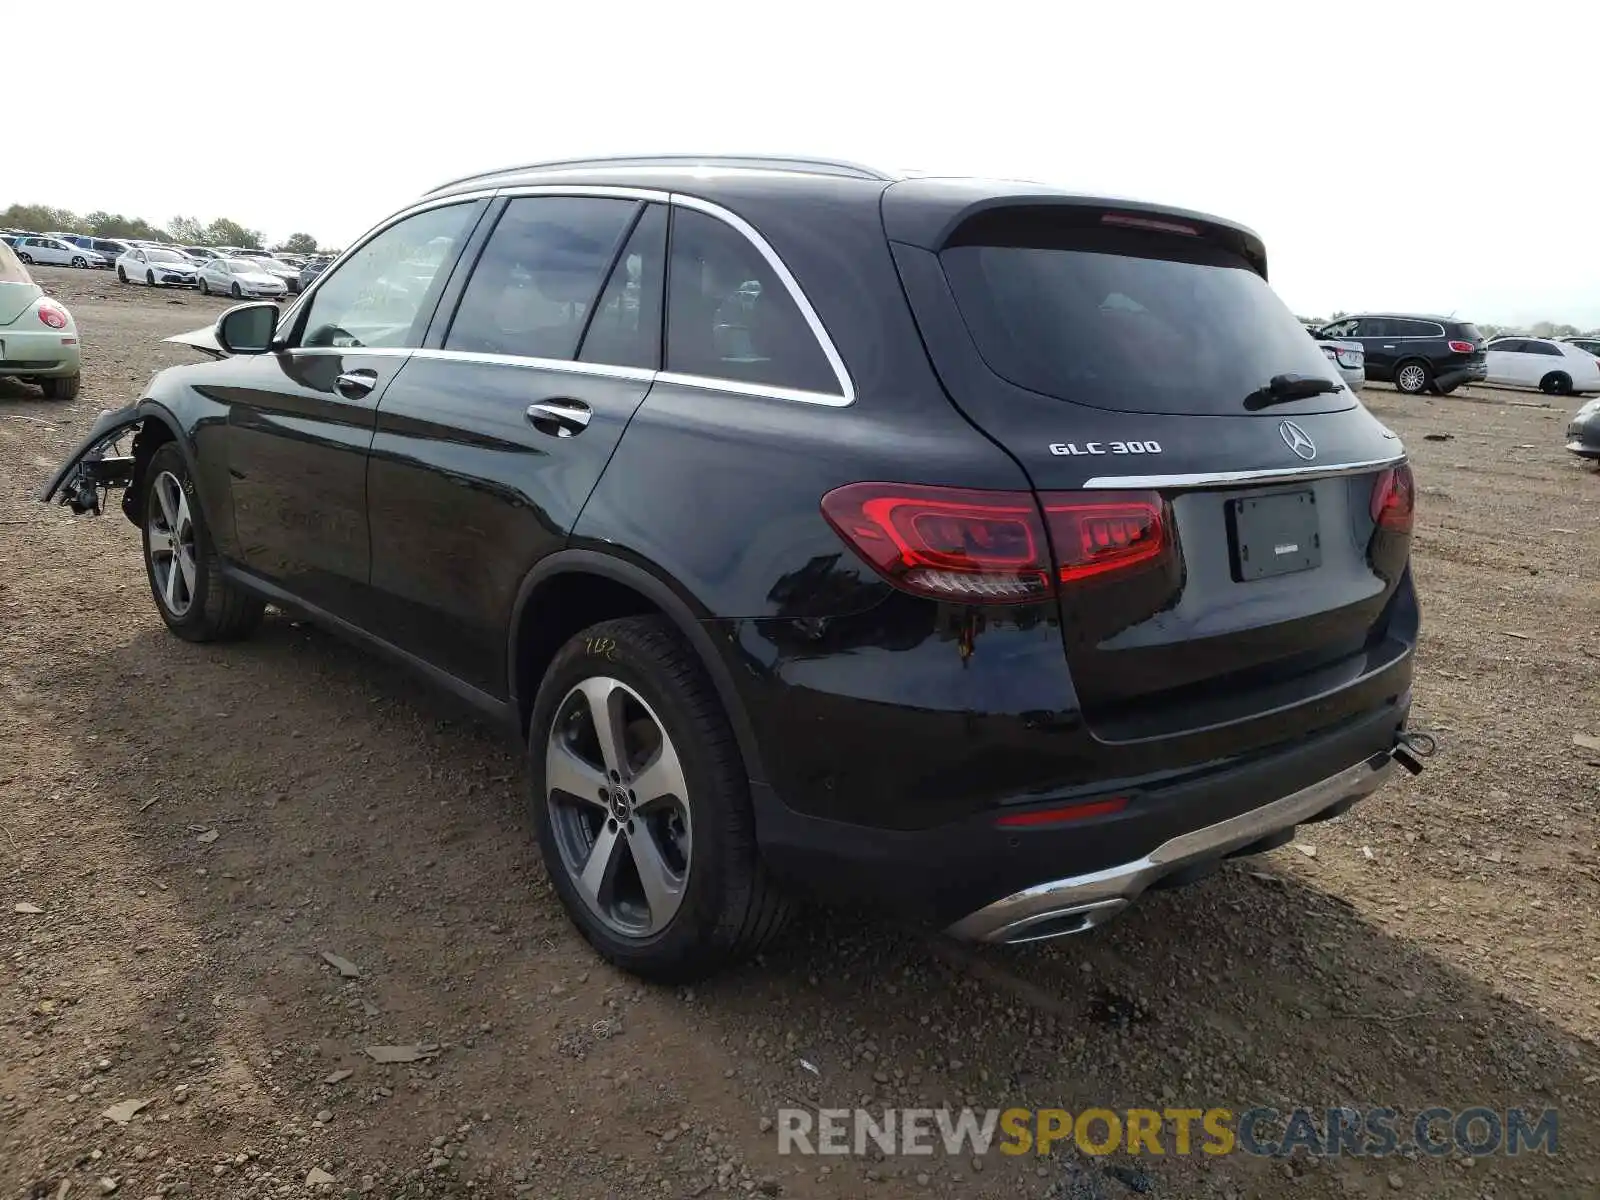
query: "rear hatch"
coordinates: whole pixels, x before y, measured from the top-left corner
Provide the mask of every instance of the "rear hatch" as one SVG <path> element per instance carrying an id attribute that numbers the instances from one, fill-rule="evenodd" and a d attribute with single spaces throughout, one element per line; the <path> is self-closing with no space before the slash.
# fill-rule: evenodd
<path id="1" fill-rule="evenodd" d="M 1409 594 L 1396 602 L 1409 551 L 1411 486 L 1399 441 L 1361 406 L 1328 358 L 1266 284 L 1264 251 L 1248 231 L 1195 216 L 1085 202 L 988 206 L 915 245 L 918 221 L 896 219 L 895 192 L 889 188 L 884 215 L 903 281 L 936 368 L 955 406 L 1022 465 L 1039 497 L 1056 562 L 1064 644 L 1085 719 L 1101 741 L 1136 743 L 1190 737 L 1207 757 L 1290 738 L 1336 723 L 1364 702 L 1351 689 L 1399 660 L 1410 649 L 1414 616 Z"/>

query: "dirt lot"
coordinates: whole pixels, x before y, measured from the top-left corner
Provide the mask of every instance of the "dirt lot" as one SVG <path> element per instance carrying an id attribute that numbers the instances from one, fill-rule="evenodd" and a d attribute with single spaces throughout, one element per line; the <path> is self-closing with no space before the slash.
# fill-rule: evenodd
<path id="1" fill-rule="evenodd" d="M 94 522 L 31 503 L 30 493 L 101 409 L 132 401 L 153 369 L 189 358 L 158 338 L 209 322 L 220 303 L 120 286 L 104 274 L 40 270 L 43 283 L 71 306 L 85 335 L 86 387 L 77 403 L 53 406 L 19 384 L 0 384 L 0 1196 L 101 1194 L 471 1196 L 1104 1197 L 1594 1196 L 1600 1193 L 1600 753 L 1574 744 L 1576 731 L 1600 736 L 1600 477 L 1560 449 L 1567 406 L 1487 389 L 1418 402 L 1372 387 L 1367 398 L 1416 456 L 1422 495 L 1416 558 L 1426 622 L 1416 718 L 1442 734 L 1431 768 L 1287 848 L 1149 902 L 1105 931 L 1028 950 L 971 952 L 845 914 L 811 914 L 765 960 L 693 992 L 640 986 L 597 962 L 565 921 L 525 833 L 517 759 L 488 728 L 408 677 L 282 615 L 238 647 L 195 647 L 165 635 L 146 588 L 135 531 L 117 513 Z M 780 1157 L 771 1123 L 780 1104 L 1120 1107 L 1524 1106 L 1560 1109 L 1557 1156 L 1294 1160 L 1053 1156 L 865 1160 Z M 436 1044 L 423 1062 L 380 1066 L 367 1045 Z M 152 1102 L 123 1127 L 101 1115 L 126 1098 Z M 349 959 L 360 975 L 344 979 L 322 953 Z"/>

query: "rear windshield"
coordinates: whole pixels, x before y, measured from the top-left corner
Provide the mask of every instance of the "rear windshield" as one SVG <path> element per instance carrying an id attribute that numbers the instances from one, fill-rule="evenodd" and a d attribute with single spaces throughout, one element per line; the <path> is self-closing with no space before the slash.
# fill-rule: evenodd
<path id="1" fill-rule="evenodd" d="M 10 244 L 0 240 L 0 283 L 27 284 L 32 282 L 31 277 L 24 266 L 16 256 Z"/>
<path id="2" fill-rule="evenodd" d="M 1122 411 L 1240 415 L 1244 399 L 1281 373 L 1338 378 L 1306 330 L 1242 256 L 1202 238 L 1110 228 L 1078 227 L 1051 232 L 1030 221 L 1016 225 L 1016 237 L 987 235 L 981 243 L 949 246 L 939 255 L 962 315 L 988 367 L 1015 385 L 1063 400 Z"/>

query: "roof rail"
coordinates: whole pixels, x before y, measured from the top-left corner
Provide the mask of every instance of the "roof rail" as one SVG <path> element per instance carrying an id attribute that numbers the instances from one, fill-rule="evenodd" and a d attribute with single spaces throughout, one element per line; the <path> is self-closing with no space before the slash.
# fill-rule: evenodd
<path id="1" fill-rule="evenodd" d="M 432 195 L 466 183 L 507 175 L 543 171 L 559 171 L 585 168 L 606 169 L 673 167 L 688 169 L 707 167 L 779 171 L 891 182 L 898 177 L 883 171 L 847 161 L 821 158 L 757 155 L 660 154 L 639 156 L 610 156 L 546 161 L 500 168 L 452 179 L 429 190 L 423 195 Z"/>

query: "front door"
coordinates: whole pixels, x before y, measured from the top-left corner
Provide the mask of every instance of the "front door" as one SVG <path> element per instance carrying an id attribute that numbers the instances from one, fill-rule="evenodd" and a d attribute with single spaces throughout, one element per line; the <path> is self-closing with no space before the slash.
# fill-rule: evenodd
<path id="1" fill-rule="evenodd" d="M 518 591 L 532 565 L 561 548 L 658 368 L 667 220 L 663 206 L 613 196 L 531 195 L 505 199 L 481 255 L 458 293 L 453 283 L 426 342 L 382 398 L 368 473 L 374 613 L 382 614 L 382 636 L 496 699 L 508 696 L 507 634 Z"/>
<path id="2" fill-rule="evenodd" d="M 366 505 L 366 465 L 379 401 L 420 342 L 448 273 L 484 206 L 468 202 L 416 213 L 384 228 L 348 257 L 296 310 L 280 333 L 278 350 L 244 362 L 219 399 L 228 409 L 227 452 L 237 541 L 245 568 L 300 599 L 347 618 L 359 614 L 367 589 L 370 566 Z"/>

